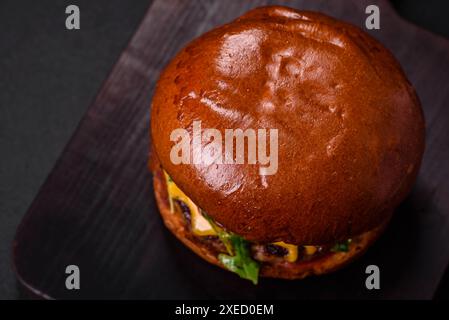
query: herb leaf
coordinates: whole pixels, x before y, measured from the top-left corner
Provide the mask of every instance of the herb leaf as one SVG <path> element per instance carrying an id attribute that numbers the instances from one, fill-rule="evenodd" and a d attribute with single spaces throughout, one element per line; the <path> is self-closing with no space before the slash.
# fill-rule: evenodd
<path id="1" fill-rule="evenodd" d="M 249 242 L 235 234 L 227 232 L 215 224 L 213 220 L 203 211 L 202 214 L 209 222 L 214 230 L 216 231 L 219 238 L 225 246 L 229 254 L 218 254 L 219 261 L 229 270 L 237 274 L 242 278 L 249 280 L 256 284 L 258 283 L 258 277 L 260 268 L 259 263 L 252 259 L 249 246 Z"/>
<path id="2" fill-rule="evenodd" d="M 252 258 L 250 254 L 249 243 L 241 237 L 236 235 L 230 235 L 229 239 L 231 243 L 234 250 L 234 255 L 232 256 L 224 254 L 220 254 L 219 257 L 220 262 L 228 269 L 233 272 L 237 273 L 241 278 L 247 279 L 251 281 L 255 284 L 259 283 L 258 282 L 258 276 L 260 267 L 258 263 L 254 260 Z"/>
<path id="3" fill-rule="evenodd" d="M 347 240 L 343 242 L 337 243 L 332 247 L 330 251 L 335 252 L 348 252 L 350 244 L 352 241 L 351 239 L 347 239 Z"/>

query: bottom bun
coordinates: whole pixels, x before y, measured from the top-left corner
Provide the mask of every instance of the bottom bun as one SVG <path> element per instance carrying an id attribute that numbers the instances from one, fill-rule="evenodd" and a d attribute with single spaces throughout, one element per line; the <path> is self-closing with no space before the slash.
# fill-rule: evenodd
<path id="1" fill-rule="evenodd" d="M 261 262 L 260 276 L 265 277 L 289 279 L 301 279 L 311 275 L 318 275 L 328 273 L 341 268 L 363 254 L 367 249 L 381 234 L 388 224 L 389 218 L 379 226 L 356 237 L 357 241 L 350 247 L 348 252 L 331 252 L 323 256 L 307 261 L 299 261 L 292 263 L 284 261 L 275 263 L 265 263 Z M 172 213 L 170 209 L 165 181 L 161 170 L 155 170 L 153 177 L 155 195 L 158 207 L 165 225 L 177 238 L 198 255 L 209 262 L 227 270 L 218 259 L 218 254 L 214 247 L 195 236 L 186 226 L 183 216 L 180 214 Z"/>

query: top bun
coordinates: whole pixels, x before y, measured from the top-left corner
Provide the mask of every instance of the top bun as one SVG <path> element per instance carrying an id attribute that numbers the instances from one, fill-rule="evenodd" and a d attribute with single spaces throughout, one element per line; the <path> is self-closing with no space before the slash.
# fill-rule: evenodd
<path id="1" fill-rule="evenodd" d="M 351 237 L 372 229 L 385 221 L 410 189 L 418 170 L 424 147 L 424 120 L 417 96 L 398 63 L 386 48 L 360 29 L 322 14 L 276 6 L 257 8 L 230 23 L 212 30 L 191 42 L 169 63 L 158 81 L 152 104 L 151 127 L 153 149 L 161 164 L 175 182 L 194 202 L 228 230 L 236 233 L 251 241 L 262 242 L 283 241 L 294 244 L 324 244 Z M 191 132 L 194 120 L 202 120 L 201 128 L 215 128 L 224 133 L 224 129 L 278 128 L 279 153 L 278 170 L 274 175 L 260 176 L 258 165 L 174 165 L 170 159 L 170 150 L 175 143 L 170 140 L 170 133 L 177 128 L 184 128 Z"/>

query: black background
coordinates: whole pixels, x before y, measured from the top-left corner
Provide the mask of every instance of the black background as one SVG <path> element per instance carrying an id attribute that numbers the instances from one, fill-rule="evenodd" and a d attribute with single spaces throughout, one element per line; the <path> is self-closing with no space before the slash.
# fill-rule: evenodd
<path id="1" fill-rule="evenodd" d="M 0 298 L 11 299 L 19 297 L 10 261 L 10 248 L 16 227 L 69 139 L 81 118 L 142 18 L 151 1 L 143 0 L 43 1 L 12 1 L 0 1 L 0 172 Z M 449 39 L 449 3 L 444 1 L 396 1 L 392 2 L 401 15 L 413 22 Z M 70 31 L 65 28 L 65 7 L 70 4 L 79 5 L 81 12 L 81 30 Z"/>

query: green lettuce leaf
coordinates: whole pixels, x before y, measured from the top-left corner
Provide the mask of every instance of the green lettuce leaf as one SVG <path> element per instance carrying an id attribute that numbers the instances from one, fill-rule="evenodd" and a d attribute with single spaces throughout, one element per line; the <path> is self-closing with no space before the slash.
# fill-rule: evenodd
<path id="1" fill-rule="evenodd" d="M 350 244 L 352 241 L 353 240 L 349 239 L 343 242 L 337 243 L 332 247 L 330 251 L 335 252 L 348 252 Z"/>
<path id="2" fill-rule="evenodd" d="M 260 266 L 259 263 L 252 259 L 251 255 L 249 242 L 237 235 L 225 231 L 221 228 L 217 226 L 214 222 L 206 213 L 202 212 L 203 216 L 207 219 L 215 231 L 216 231 L 219 238 L 225 246 L 229 254 L 218 254 L 219 261 L 229 270 L 237 274 L 242 278 L 249 280 L 256 284 L 258 283 L 258 278 Z"/>
<path id="3" fill-rule="evenodd" d="M 260 266 L 256 261 L 252 259 L 249 247 L 249 243 L 241 237 L 236 235 L 231 234 L 228 239 L 231 243 L 235 255 L 220 254 L 218 258 L 223 265 L 228 269 L 233 272 L 238 274 L 242 278 L 249 280 L 256 284 L 258 283 L 258 278 Z"/>

